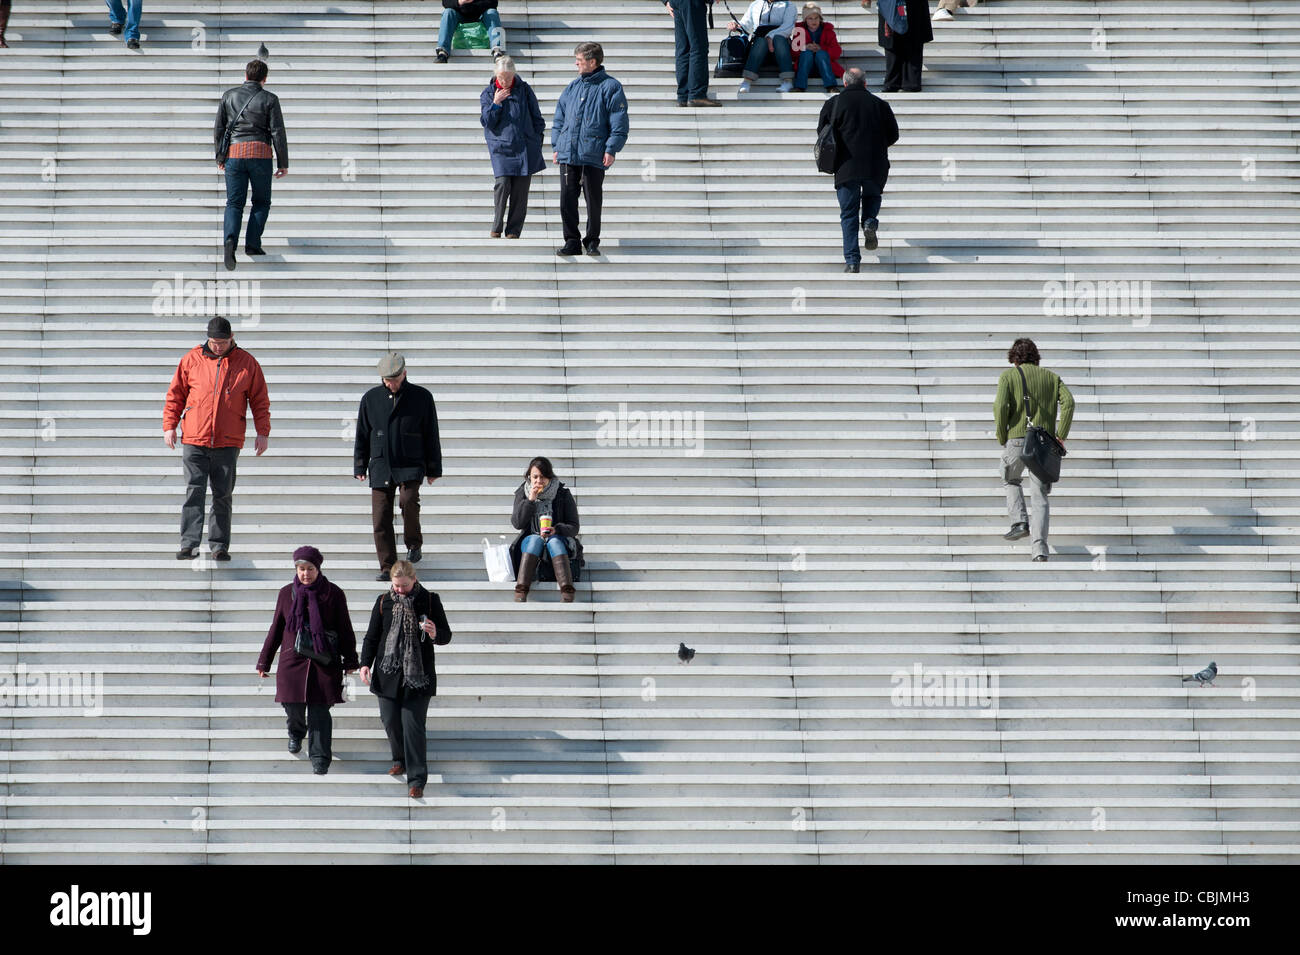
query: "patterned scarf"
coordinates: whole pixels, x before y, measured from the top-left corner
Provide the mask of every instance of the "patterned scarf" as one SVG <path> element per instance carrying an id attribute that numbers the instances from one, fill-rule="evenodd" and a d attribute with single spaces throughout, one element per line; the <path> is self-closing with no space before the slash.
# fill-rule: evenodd
<path id="1" fill-rule="evenodd" d="M 421 632 L 413 605 L 414 593 L 403 595 L 397 593 L 395 589 L 390 589 L 389 595 L 392 601 L 391 623 L 386 639 L 384 655 L 379 667 L 382 673 L 393 675 L 400 673 L 405 686 L 413 692 L 427 688 L 431 682 L 424 670 L 420 644 Z"/>

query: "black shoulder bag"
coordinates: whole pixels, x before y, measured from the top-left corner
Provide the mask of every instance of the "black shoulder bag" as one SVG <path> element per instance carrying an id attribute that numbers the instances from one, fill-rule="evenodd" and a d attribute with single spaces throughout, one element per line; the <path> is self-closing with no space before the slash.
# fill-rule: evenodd
<path id="1" fill-rule="evenodd" d="M 294 649 L 297 654 L 304 657 L 321 666 L 330 666 L 337 655 L 338 639 L 337 632 L 329 630 L 324 631 L 325 640 L 328 650 L 323 654 L 315 650 L 313 639 L 308 627 L 304 626 L 297 633 L 294 644 Z"/>
<path id="2" fill-rule="evenodd" d="M 1031 417 L 1029 403 L 1031 398 L 1023 370 L 1017 365 L 1017 370 L 1021 376 L 1026 419 L 1026 433 L 1020 457 L 1027 469 L 1046 485 L 1055 484 L 1060 479 L 1061 458 L 1067 454 L 1065 448 L 1051 432 L 1034 424 Z"/>
<path id="3" fill-rule="evenodd" d="M 228 157 L 228 153 L 233 135 L 234 129 L 243 113 L 251 103 L 255 99 L 262 94 L 263 90 L 258 90 L 257 93 L 253 94 L 237 112 L 233 121 L 226 125 L 223 135 L 220 152 L 221 161 L 224 162 Z"/>

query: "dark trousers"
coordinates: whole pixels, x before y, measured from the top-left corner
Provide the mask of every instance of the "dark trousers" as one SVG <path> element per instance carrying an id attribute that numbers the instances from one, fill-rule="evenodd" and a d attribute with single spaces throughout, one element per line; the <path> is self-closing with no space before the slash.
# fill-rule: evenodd
<path id="1" fill-rule="evenodd" d="M 585 200 L 587 212 L 587 234 L 581 241 L 585 244 L 599 241 L 605 168 L 594 166 L 561 164 L 561 186 L 560 203 L 564 242 L 571 246 L 579 243 L 580 233 L 578 222 L 578 197 L 580 192 Z"/>
<path id="2" fill-rule="evenodd" d="M 707 28 L 708 7 L 704 0 L 670 0 L 674 18 L 675 64 L 678 103 L 707 97 L 709 81 L 709 54 Z"/>
<path id="3" fill-rule="evenodd" d="M 208 525 L 209 544 L 214 549 L 228 549 L 230 544 L 233 491 L 236 483 L 236 466 L 240 448 L 206 448 L 183 443 L 183 465 L 187 486 L 186 498 L 182 509 L 181 530 L 181 546 L 185 548 L 197 548 L 202 538 L 204 508 L 209 482 L 212 490 L 212 502 Z"/>
<path id="4" fill-rule="evenodd" d="M 332 758 L 332 718 L 329 704 L 283 703 L 289 736 L 300 739 L 305 736 L 308 740 L 308 752 L 313 764 L 322 761 L 328 764 Z"/>
<path id="5" fill-rule="evenodd" d="M 494 216 L 491 231 L 513 236 L 520 236 L 527 211 L 529 193 L 531 180 L 531 176 L 503 176 L 495 178 L 494 193 Z"/>
<path id="6" fill-rule="evenodd" d="M 859 220 L 862 228 L 875 228 L 879 225 L 877 217 L 882 201 L 882 196 L 875 182 L 865 179 L 857 179 L 836 188 L 841 214 L 843 252 L 846 264 L 857 265 L 862 261 L 858 237 Z"/>
<path id="7" fill-rule="evenodd" d="M 419 496 L 420 480 L 401 483 L 399 495 L 397 489 L 392 487 L 372 489 L 372 518 L 375 546 L 381 570 L 387 571 L 398 560 L 393 522 L 394 497 L 398 495 L 403 521 L 404 543 L 408 549 L 420 549 L 423 541 L 419 515 L 420 507 Z"/>
<path id="8" fill-rule="evenodd" d="M 388 738 L 393 761 L 405 765 L 408 785 L 423 787 L 428 780 L 426 720 L 431 697 L 429 693 L 409 694 L 403 686 L 395 699 L 379 696 L 380 716 Z"/>
<path id="9" fill-rule="evenodd" d="M 900 50 L 885 50 L 885 74 L 883 90 L 888 91 L 900 90 L 917 91 L 921 89 L 921 79 L 924 44 L 919 44 L 914 47 L 906 47 Z"/>
<path id="10" fill-rule="evenodd" d="M 271 204 L 272 168 L 273 159 L 267 158 L 229 158 L 225 164 L 227 195 L 224 223 L 224 242 L 238 243 L 243 212 L 250 183 L 252 190 L 252 204 L 246 236 L 246 246 L 255 249 L 260 247 Z"/>

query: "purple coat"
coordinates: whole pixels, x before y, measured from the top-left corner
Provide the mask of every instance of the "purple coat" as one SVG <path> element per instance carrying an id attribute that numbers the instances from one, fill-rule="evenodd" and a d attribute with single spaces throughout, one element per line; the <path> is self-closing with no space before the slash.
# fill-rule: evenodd
<path id="1" fill-rule="evenodd" d="M 278 648 L 281 657 L 276 672 L 276 703 L 315 703 L 334 704 L 344 702 L 342 686 L 343 671 L 359 668 L 356 641 L 343 590 L 329 582 L 319 600 L 322 624 L 326 629 L 337 632 L 341 660 L 325 668 L 296 653 L 293 648 L 295 634 L 286 633 L 292 608 L 292 584 L 285 585 L 279 592 L 272 622 L 257 663 L 258 671 L 268 672 Z"/>

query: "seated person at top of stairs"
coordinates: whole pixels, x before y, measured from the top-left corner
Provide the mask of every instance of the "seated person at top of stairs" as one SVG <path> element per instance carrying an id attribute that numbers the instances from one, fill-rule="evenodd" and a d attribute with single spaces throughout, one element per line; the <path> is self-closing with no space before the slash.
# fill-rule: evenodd
<path id="1" fill-rule="evenodd" d="M 792 53 L 794 58 L 795 74 L 793 88 L 797 93 L 806 91 L 810 74 L 815 67 L 828 94 L 838 89 L 837 79 L 846 71 L 839 61 L 843 52 L 831 23 L 823 19 L 821 8 L 814 3 L 806 3 L 803 8 L 803 21 L 796 25 L 792 40 Z"/>
<path id="2" fill-rule="evenodd" d="M 781 81 L 779 92 L 790 92 L 793 87 L 794 71 L 792 59 L 791 40 L 795 27 L 796 3 L 791 0 L 754 0 L 739 22 L 733 20 L 727 25 L 730 30 L 742 29 L 749 33 L 752 39 L 749 55 L 743 70 L 743 79 L 737 89 L 737 96 L 749 92 L 753 81 L 758 80 L 758 71 L 769 56 L 775 58 Z"/>
<path id="3" fill-rule="evenodd" d="M 514 597 L 517 602 L 526 602 L 534 574 L 542 560 L 543 553 L 547 554 L 564 602 L 572 602 L 575 594 L 572 566 L 582 560 L 582 545 L 578 538 L 579 518 L 576 503 L 570 491 L 555 476 L 551 461 L 539 455 L 529 462 L 523 483 L 515 491 L 512 524 L 520 532 L 510 547 L 513 564 L 518 570 Z"/>
<path id="4" fill-rule="evenodd" d="M 518 77 L 513 59 L 503 55 L 495 61 L 493 78 L 480 95 L 481 122 L 493 169 L 494 181 L 494 214 L 490 237 L 499 238 L 504 231 L 506 239 L 519 239 L 526 215 L 532 176 L 546 169 L 542 149 L 545 125 L 536 95 L 528 84 Z"/>
<path id="5" fill-rule="evenodd" d="M 505 37 L 497 7 L 499 0 L 443 0 L 443 11 L 435 55 L 438 63 L 448 62 L 454 32 L 460 24 L 482 21 L 487 31 L 493 57 L 497 58 L 505 54 Z"/>
<path id="6" fill-rule="evenodd" d="M 344 592 L 319 573 L 324 558 L 316 547 L 304 546 L 294 550 L 295 579 L 279 591 L 272 621 L 256 666 L 259 677 L 265 679 L 278 649 L 280 658 L 276 673 L 276 701 L 282 704 L 286 714 L 289 753 L 299 753 L 304 735 L 308 738 L 310 760 L 316 775 L 327 774 L 332 758 L 332 705 L 345 702 L 343 692 L 344 671 L 351 673 L 359 667 L 355 638 Z M 322 665 L 294 650 L 298 633 L 307 630 L 315 652 L 329 655 L 330 663 Z"/>
<path id="7" fill-rule="evenodd" d="M 980 0 L 939 0 L 932 19 L 939 22 L 953 20 L 958 8 L 964 6 L 974 8 Z"/>

